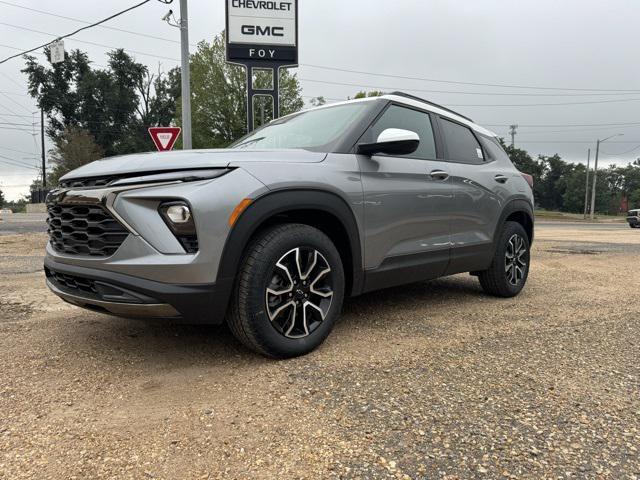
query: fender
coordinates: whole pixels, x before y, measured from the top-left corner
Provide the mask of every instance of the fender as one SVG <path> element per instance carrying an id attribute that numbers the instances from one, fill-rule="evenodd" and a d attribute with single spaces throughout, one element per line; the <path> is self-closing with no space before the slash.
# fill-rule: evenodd
<path id="1" fill-rule="evenodd" d="M 535 224 L 533 207 L 528 200 L 520 199 L 515 199 L 508 202 L 503 209 L 495 230 L 493 238 L 493 245 L 495 250 L 497 239 L 505 223 L 508 216 L 514 213 L 520 212 L 524 213 L 528 216 L 532 226 Z M 534 229 L 532 228 L 530 245 L 533 243 L 534 233 Z"/>
<path id="2" fill-rule="evenodd" d="M 283 214 L 297 210 L 304 210 L 308 209 L 319 210 L 331 215 L 339 221 L 347 236 L 352 262 L 351 268 L 352 272 L 347 271 L 349 266 L 345 265 L 345 273 L 348 277 L 350 272 L 352 277 L 351 291 L 345 294 L 357 295 L 361 293 L 363 282 L 362 254 L 360 236 L 354 213 L 344 199 L 333 193 L 323 190 L 301 189 L 294 189 L 270 192 L 256 199 L 240 216 L 227 238 L 223 251 L 216 284 L 225 285 L 230 296 L 235 278 L 248 243 L 258 229 L 276 215 Z"/>

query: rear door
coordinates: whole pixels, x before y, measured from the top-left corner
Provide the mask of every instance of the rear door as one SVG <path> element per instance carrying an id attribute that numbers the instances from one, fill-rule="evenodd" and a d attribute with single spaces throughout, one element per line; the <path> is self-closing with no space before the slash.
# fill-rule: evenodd
<path id="1" fill-rule="evenodd" d="M 444 117 L 439 117 L 439 123 L 445 143 L 446 157 L 450 174 L 450 184 L 455 197 L 451 211 L 451 261 L 446 273 L 453 273 L 483 269 L 487 267 L 491 260 L 493 249 L 492 245 L 494 232 L 502 209 L 503 198 L 509 194 L 505 184 L 509 178 L 503 175 L 503 167 L 481 141 L 480 137 L 467 126 Z"/>
<path id="2" fill-rule="evenodd" d="M 449 219 L 455 197 L 449 181 L 449 164 L 444 162 L 441 146 L 436 140 L 437 136 L 433 117 L 427 112 L 391 103 L 360 141 L 364 143 L 375 142 L 382 131 L 389 128 L 395 128 L 413 131 L 419 135 L 420 143 L 416 152 L 403 156 L 375 155 L 371 157 L 358 154 L 364 192 L 365 211 L 365 267 L 368 271 L 366 285 L 368 290 L 441 276 L 445 271 L 449 261 L 450 225 Z"/>

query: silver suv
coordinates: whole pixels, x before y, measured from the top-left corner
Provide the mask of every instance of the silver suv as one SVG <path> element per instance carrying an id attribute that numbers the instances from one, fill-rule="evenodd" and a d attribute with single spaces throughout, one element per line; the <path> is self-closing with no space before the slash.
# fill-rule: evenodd
<path id="1" fill-rule="evenodd" d="M 493 133 L 450 110 L 401 92 L 312 109 L 273 121 L 226 149 L 137 154 L 96 161 L 67 174 L 48 199 L 50 241 L 46 249 L 45 269 L 48 287 L 64 300 L 81 307 L 125 317 L 174 317 L 197 323 L 227 323 L 235 335 L 247 347 L 268 356 L 282 358 L 306 354 L 325 340 L 341 311 L 344 298 L 379 289 L 465 272 L 476 275 L 486 293 L 502 297 L 517 296 L 527 280 L 534 223 L 531 178 L 515 169 Z"/>

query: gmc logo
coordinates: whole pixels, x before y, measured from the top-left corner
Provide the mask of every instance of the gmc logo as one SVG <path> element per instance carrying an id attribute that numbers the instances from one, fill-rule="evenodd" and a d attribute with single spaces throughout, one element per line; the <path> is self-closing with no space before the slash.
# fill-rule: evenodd
<path id="1" fill-rule="evenodd" d="M 264 27 L 251 25 L 242 25 L 241 31 L 243 35 L 256 36 L 284 37 L 284 27 L 272 27 L 268 26 Z"/>

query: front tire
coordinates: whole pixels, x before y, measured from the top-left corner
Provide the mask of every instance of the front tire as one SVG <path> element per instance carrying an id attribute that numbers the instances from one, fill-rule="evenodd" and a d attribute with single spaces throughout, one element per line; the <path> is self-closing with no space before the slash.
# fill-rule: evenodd
<path id="1" fill-rule="evenodd" d="M 492 263 L 487 270 L 480 272 L 479 277 L 480 284 L 485 292 L 491 295 L 507 298 L 516 296 L 520 293 L 526 283 L 528 277 L 530 258 L 530 247 L 528 235 L 521 224 L 514 222 L 506 222 L 500 235 Z"/>
<path id="2" fill-rule="evenodd" d="M 247 347 L 263 355 L 274 358 L 288 358 L 306 354 L 318 347 L 330 333 L 341 310 L 344 297 L 345 280 L 341 258 L 332 241 L 320 230 L 301 224 L 287 224 L 273 227 L 259 234 L 249 245 L 239 272 L 227 322 L 234 336 Z"/>

